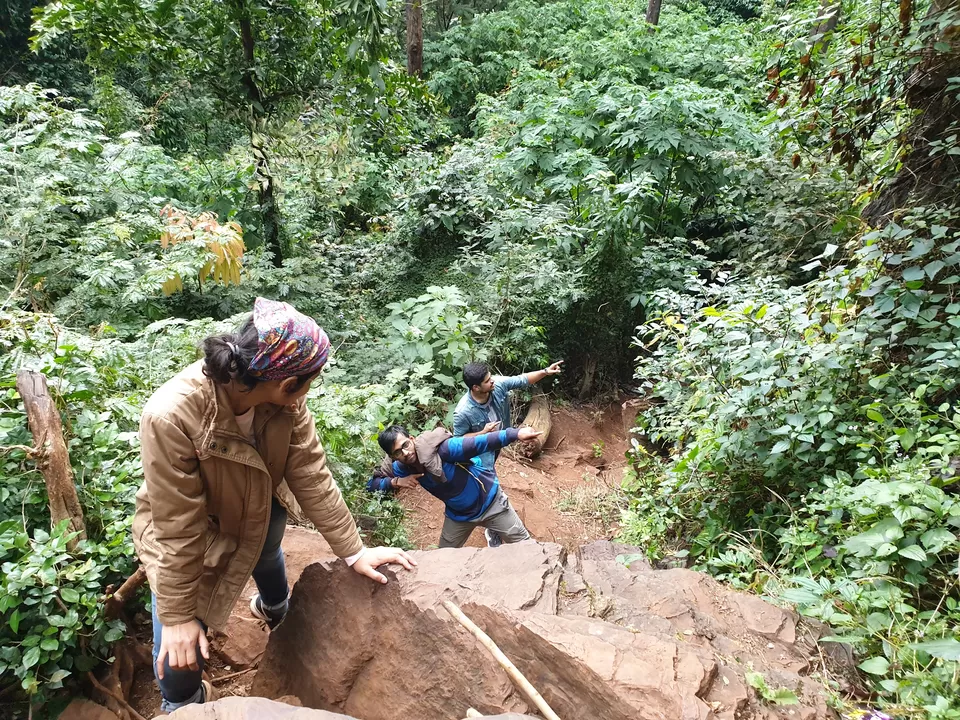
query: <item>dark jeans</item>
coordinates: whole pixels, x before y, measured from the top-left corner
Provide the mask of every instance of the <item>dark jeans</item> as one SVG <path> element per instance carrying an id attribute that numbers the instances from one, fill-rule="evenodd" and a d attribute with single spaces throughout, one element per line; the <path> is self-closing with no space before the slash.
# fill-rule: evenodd
<path id="1" fill-rule="evenodd" d="M 288 592 L 283 553 L 281 545 L 287 518 L 286 511 L 277 499 L 273 497 L 267 536 L 261 554 L 253 571 L 253 576 L 263 603 L 268 606 L 282 606 L 287 600 Z M 165 658 L 163 680 L 157 678 L 163 700 L 160 708 L 166 712 L 172 712 L 181 706 L 203 701 L 203 691 L 201 684 L 204 661 L 198 647 L 197 654 L 199 670 L 172 670 Z M 157 617 L 156 600 L 153 596 L 152 606 L 154 674 L 161 644 L 163 627 Z"/>

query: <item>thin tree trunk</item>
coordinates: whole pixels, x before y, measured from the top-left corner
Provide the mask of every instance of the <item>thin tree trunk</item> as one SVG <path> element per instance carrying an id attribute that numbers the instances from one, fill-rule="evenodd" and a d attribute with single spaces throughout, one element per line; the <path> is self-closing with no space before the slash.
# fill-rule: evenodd
<path id="1" fill-rule="evenodd" d="M 896 175 L 885 182 L 860 216 L 871 227 L 882 227 L 892 220 L 902 208 L 918 206 L 936 207 L 957 204 L 960 200 L 960 156 L 931 151 L 932 144 L 955 133 L 954 127 L 960 120 L 960 102 L 950 87 L 950 78 L 960 75 L 960 25 L 952 24 L 935 34 L 929 47 L 922 53 L 921 62 L 914 65 L 906 82 L 905 95 L 908 106 L 918 112 L 907 132 L 908 150 Z M 934 0 L 926 14 L 929 21 L 960 6 L 960 0 Z M 900 18 L 901 24 L 910 25 L 908 16 Z"/>
<path id="2" fill-rule="evenodd" d="M 55 526 L 64 520 L 68 520 L 68 531 L 77 531 L 79 535 L 68 545 L 71 550 L 75 549 L 77 542 L 86 538 L 83 513 L 77 494 L 67 448 L 63 438 L 62 424 L 58 410 L 49 392 L 45 376 L 41 373 L 22 369 L 17 376 L 16 387 L 24 403 L 30 429 L 34 439 L 34 446 L 40 451 L 37 464 L 46 484 L 51 518 L 51 526 Z"/>
<path id="3" fill-rule="evenodd" d="M 406 24 L 407 46 L 407 68 L 410 75 L 420 77 L 422 73 L 423 55 L 423 32 L 422 9 L 422 0 L 406 0 Z"/>
<path id="4" fill-rule="evenodd" d="M 648 0 L 648 5 L 646 15 L 646 22 L 652 26 L 657 26 L 659 23 L 659 19 L 661 10 L 662 0 Z"/>
<path id="5" fill-rule="evenodd" d="M 241 80 L 246 92 L 250 115 L 248 121 L 251 148 L 255 161 L 255 174 L 265 243 L 272 252 L 274 266 L 281 267 L 285 255 L 280 233 L 281 221 L 279 206 L 276 196 L 276 182 L 271 170 L 266 137 L 266 113 L 263 94 L 256 81 L 255 68 L 255 38 L 245 0 L 233 0 L 231 4 L 240 30 L 244 66 L 242 70 Z"/>

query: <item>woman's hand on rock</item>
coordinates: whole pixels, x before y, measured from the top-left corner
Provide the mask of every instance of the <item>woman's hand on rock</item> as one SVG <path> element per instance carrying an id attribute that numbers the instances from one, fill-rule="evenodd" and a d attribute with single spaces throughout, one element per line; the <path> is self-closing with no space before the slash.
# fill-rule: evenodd
<path id="1" fill-rule="evenodd" d="M 375 548 L 368 548 L 352 566 L 355 571 L 379 583 L 384 584 L 388 582 L 387 578 L 375 569 L 380 566 L 386 564 L 398 564 L 411 571 L 417 563 L 406 551 L 397 548 L 377 547 Z"/>

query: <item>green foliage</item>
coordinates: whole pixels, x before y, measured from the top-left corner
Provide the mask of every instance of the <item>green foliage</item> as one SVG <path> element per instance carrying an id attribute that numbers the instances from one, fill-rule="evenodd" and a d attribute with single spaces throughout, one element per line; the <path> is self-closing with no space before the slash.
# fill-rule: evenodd
<path id="1" fill-rule="evenodd" d="M 122 623 L 105 621 L 100 603 L 106 584 L 122 582 L 134 569 L 130 531 L 134 494 L 142 478 L 135 432 L 142 387 L 130 353 L 112 340 L 96 341 L 70 332 L 44 317 L 0 312 L 0 446 L 5 452 L 0 458 L 0 636 L 0 683 L 41 699 L 110 657 L 109 646 L 125 632 Z M 75 551 L 68 551 L 66 543 L 75 536 L 62 525 L 47 533 L 50 521 L 43 478 L 22 450 L 6 448 L 33 445 L 21 402 L 13 389 L 16 370 L 24 366 L 42 371 L 48 377 L 50 388 L 65 410 L 66 437 L 89 538 Z"/>
<path id="2" fill-rule="evenodd" d="M 798 583 L 817 597 L 797 591 L 781 595 L 810 614 L 861 637 L 858 648 L 890 663 L 871 662 L 864 671 L 879 676 L 878 691 L 909 706 L 930 705 L 955 695 L 949 681 L 956 667 L 942 657 L 919 661 L 910 646 L 927 636 L 942 637 L 951 622 L 944 601 L 955 588 L 960 508 L 951 496 L 957 479 L 950 460 L 960 451 L 960 416 L 955 411 L 960 343 L 960 306 L 957 302 L 960 255 L 954 219 L 942 211 L 916 210 L 895 224 L 864 234 L 851 263 L 832 266 L 821 278 L 801 288 L 735 284 L 711 290 L 698 307 L 663 316 L 642 327 L 637 340 L 651 350 L 637 370 L 665 402 L 646 413 L 642 423 L 651 440 L 675 444 L 675 457 L 661 477 L 654 472 L 626 525 L 628 535 L 641 542 L 651 537 L 658 549 L 672 537 L 689 537 L 691 554 L 700 564 L 738 583 L 762 585 L 773 567 L 783 583 Z M 812 265 L 828 264 L 838 249 L 830 245 Z M 893 614 L 878 624 L 880 607 Z"/>
<path id="3" fill-rule="evenodd" d="M 210 251 L 184 255 L 178 251 L 164 251 L 160 243 L 163 224 L 159 213 L 169 200 L 182 207 L 213 206 L 227 195 L 229 208 L 244 201 L 245 190 L 238 194 L 221 185 L 213 196 L 205 186 L 185 182 L 195 161 L 188 158 L 180 165 L 156 146 L 142 143 L 137 133 L 126 133 L 114 140 L 104 135 L 102 124 L 83 109 L 70 109 L 70 102 L 35 86 L 0 88 L 0 247 L 0 287 L 27 305 L 51 309 L 66 320 L 81 316 L 89 325 L 108 323 L 124 331 L 170 313 L 171 303 L 163 299 L 163 284 L 176 275 L 193 276 L 214 256 Z M 236 173 L 226 181 L 235 188 L 249 181 L 250 168 L 226 166 L 224 174 Z"/>
<path id="4" fill-rule="evenodd" d="M 124 636 L 123 622 L 104 620 L 99 603 L 104 583 L 112 574 L 106 547 L 96 548 L 89 544 L 79 552 L 68 552 L 66 543 L 76 535 L 66 531 L 66 521 L 49 533 L 40 529 L 33 530 L 32 538 L 15 519 L 0 522 L 0 558 L 2 573 L 0 584 L 0 683 L 14 683 L 26 694 L 43 698 L 48 692 L 62 687 L 68 677 L 81 675 L 110 657 L 109 645 Z"/>
<path id="5" fill-rule="evenodd" d="M 407 363 L 420 362 L 433 363 L 436 369 L 433 375 L 435 380 L 450 388 L 456 386 L 455 374 L 468 362 L 483 359 L 475 350 L 476 341 L 490 323 L 466 308 L 467 304 L 456 287 L 432 286 L 424 295 L 388 305 L 387 309 L 392 312 L 386 320 L 394 332 L 387 342 L 391 350 L 402 354 Z"/>
<path id="6" fill-rule="evenodd" d="M 754 671 L 750 671 L 745 674 L 745 679 L 750 686 L 757 690 L 761 697 L 766 701 L 775 705 L 791 705 L 798 704 L 799 700 L 794 692 L 786 688 L 771 688 L 762 674 Z"/>
<path id="7" fill-rule="evenodd" d="M 894 172 L 906 146 L 904 131 L 911 118 L 906 103 L 919 74 L 911 71 L 922 62 L 932 67 L 949 64 L 950 43 L 935 42 L 943 31 L 956 21 L 956 9 L 943 4 L 928 12 L 929 3 L 905 3 L 883 0 L 876 3 L 826 4 L 811 1 L 793 5 L 766 30 L 776 39 L 766 56 L 768 86 L 772 125 L 791 152 L 800 151 L 794 161 L 815 164 L 835 158 L 851 173 L 862 171 L 883 175 Z"/>

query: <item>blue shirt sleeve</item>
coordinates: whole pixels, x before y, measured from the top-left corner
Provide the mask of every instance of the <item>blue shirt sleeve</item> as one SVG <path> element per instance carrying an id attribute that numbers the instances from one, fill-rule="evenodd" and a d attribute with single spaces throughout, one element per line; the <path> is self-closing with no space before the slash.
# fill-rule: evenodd
<path id="1" fill-rule="evenodd" d="M 515 427 L 491 433 L 477 435 L 470 437 L 452 437 L 442 443 L 438 448 L 438 454 L 442 460 L 450 462 L 459 462 L 471 459 L 489 451 L 494 451 L 506 446 L 518 439 L 519 432 Z"/>
<path id="2" fill-rule="evenodd" d="M 501 388 L 505 393 L 529 385 L 529 381 L 526 374 L 521 374 L 519 375 L 506 377 L 502 376 L 497 376 L 495 379 L 495 385 Z"/>
<path id="3" fill-rule="evenodd" d="M 367 484 L 367 490 L 371 492 L 393 493 L 396 489 L 391 484 L 391 479 L 395 477 L 403 477 L 412 473 L 401 463 L 397 461 L 393 461 L 391 467 L 392 476 L 375 476 L 371 477 Z"/>
<path id="4" fill-rule="evenodd" d="M 394 492 L 395 488 L 392 487 L 390 477 L 372 477 L 367 484 L 367 491 L 376 493 L 377 492 L 389 494 Z"/>

